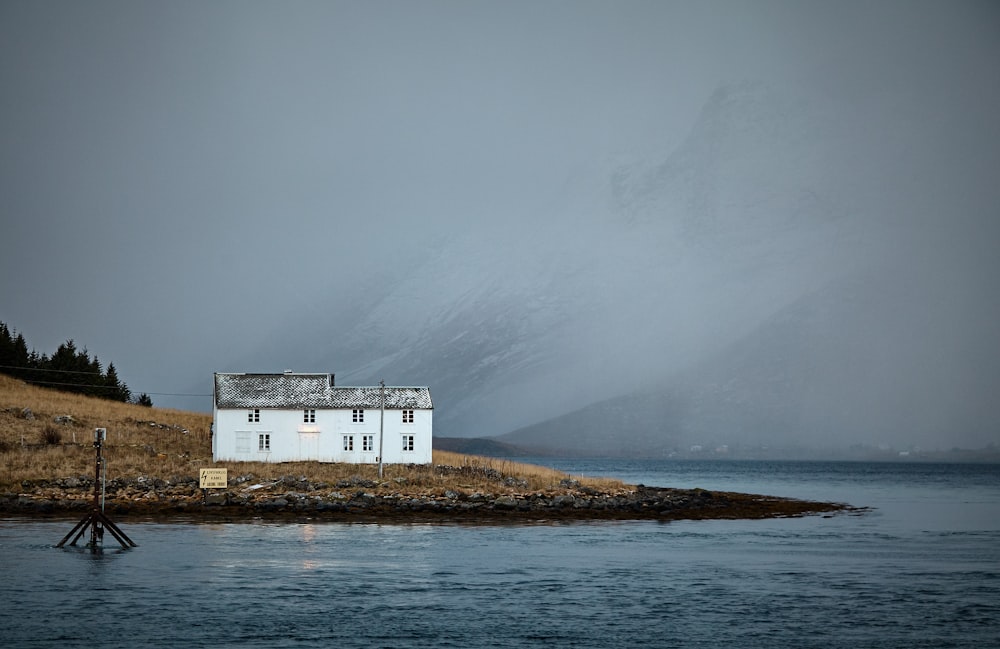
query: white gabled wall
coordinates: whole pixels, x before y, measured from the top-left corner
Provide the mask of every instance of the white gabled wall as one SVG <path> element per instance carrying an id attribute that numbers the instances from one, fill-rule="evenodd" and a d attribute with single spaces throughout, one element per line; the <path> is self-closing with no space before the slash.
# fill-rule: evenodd
<path id="1" fill-rule="evenodd" d="M 378 457 L 380 428 L 379 423 L 380 409 L 365 409 L 363 422 L 354 422 L 352 409 L 325 410 L 316 408 L 314 423 L 304 423 L 303 410 L 260 409 L 259 422 L 248 422 L 249 409 L 216 409 L 214 413 L 212 446 L 214 461 L 248 461 L 281 462 L 312 460 L 326 462 L 377 463 Z M 383 431 L 383 463 L 432 463 L 433 411 L 429 409 L 414 409 L 414 423 L 403 423 L 403 410 L 386 409 Z M 268 435 L 269 449 L 260 451 L 260 435 Z M 413 450 L 404 450 L 404 436 L 412 436 Z M 364 450 L 364 436 L 371 436 L 372 451 Z M 345 437 L 350 437 L 352 450 L 345 450 Z"/>

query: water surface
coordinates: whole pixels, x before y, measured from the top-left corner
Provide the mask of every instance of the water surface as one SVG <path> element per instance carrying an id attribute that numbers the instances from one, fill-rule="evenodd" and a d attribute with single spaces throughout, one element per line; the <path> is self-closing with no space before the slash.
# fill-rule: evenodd
<path id="1" fill-rule="evenodd" d="M 122 522 L 123 528 L 140 546 L 123 552 L 110 544 L 102 554 L 53 548 L 75 521 L 0 520 L 1 593 L 9 608 L 0 620 L 3 647 L 213 647 L 222 646 L 369 647 L 725 647 L 1000 647 L 1000 466 L 834 463 L 548 461 L 577 474 L 610 475 L 649 485 L 708 488 L 841 501 L 875 508 L 866 515 L 752 521 L 620 522 L 532 525 L 388 525 L 321 522 L 211 524 Z"/>

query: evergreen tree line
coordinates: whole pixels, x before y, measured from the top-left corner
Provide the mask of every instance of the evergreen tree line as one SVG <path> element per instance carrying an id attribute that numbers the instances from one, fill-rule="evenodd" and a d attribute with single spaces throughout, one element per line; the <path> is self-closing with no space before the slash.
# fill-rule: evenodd
<path id="1" fill-rule="evenodd" d="M 29 353 L 27 344 L 22 334 L 12 330 L 4 323 L 0 321 L 0 372 L 31 383 L 60 390 L 124 402 L 136 403 L 152 407 L 151 397 L 144 393 L 134 398 L 127 385 L 118 378 L 115 366 L 111 362 L 105 370 L 96 355 L 92 359 L 85 346 L 81 351 L 71 339 L 60 345 L 52 356 L 40 355 L 32 349 Z"/>

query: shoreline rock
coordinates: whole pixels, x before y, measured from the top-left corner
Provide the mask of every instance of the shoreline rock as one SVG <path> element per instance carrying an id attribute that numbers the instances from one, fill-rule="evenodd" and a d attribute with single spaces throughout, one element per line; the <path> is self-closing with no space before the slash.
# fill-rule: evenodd
<path id="1" fill-rule="evenodd" d="M 349 521 L 355 520 L 471 522 L 526 522 L 546 520 L 583 521 L 753 519 L 862 512 L 851 505 L 698 489 L 653 488 L 640 485 L 632 489 L 614 493 L 602 493 L 572 485 L 561 492 L 487 493 L 462 493 L 448 489 L 444 494 L 376 493 L 374 484 L 338 486 L 296 484 L 297 489 L 283 482 L 266 485 L 232 485 L 227 489 L 202 492 L 193 481 L 138 480 L 132 484 L 116 485 L 106 493 L 105 512 L 113 518 L 196 519 L 247 520 L 264 517 L 302 517 Z M 93 487 L 78 479 L 71 486 L 51 484 L 21 484 L 32 489 L 33 493 L 0 493 L 0 515 L 52 517 L 84 514 L 93 506 Z"/>

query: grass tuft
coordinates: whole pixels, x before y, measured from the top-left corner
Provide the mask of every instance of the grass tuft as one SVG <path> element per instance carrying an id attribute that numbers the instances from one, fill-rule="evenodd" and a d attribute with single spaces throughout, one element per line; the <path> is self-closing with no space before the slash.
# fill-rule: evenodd
<path id="1" fill-rule="evenodd" d="M 46 425 L 41 434 L 41 443 L 49 445 L 59 445 L 62 441 L 62 433 L 52 425 Z"/>

